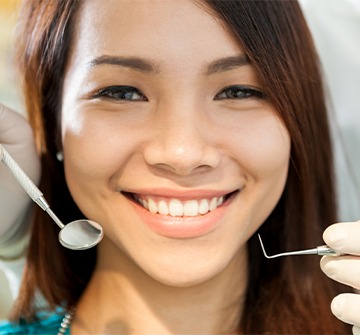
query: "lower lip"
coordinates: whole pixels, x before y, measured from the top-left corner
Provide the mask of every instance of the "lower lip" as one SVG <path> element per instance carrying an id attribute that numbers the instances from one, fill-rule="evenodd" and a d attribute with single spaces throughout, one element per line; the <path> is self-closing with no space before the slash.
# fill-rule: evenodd
<path id="1" fill-rule="evenodd" d="M 154 232 L 165 237 L 174 238 L 193 238 L 205 235 L 216 229 L 220 224 L 230 204 L 234 198 L 234 194 L 219 207 L 212 211 L 211 211 L 206 214 L 193 217 L 175 217 L 151 213 L 136 202 L 132 201 L 131 202 L 137 213 L 143 222 Z"/>

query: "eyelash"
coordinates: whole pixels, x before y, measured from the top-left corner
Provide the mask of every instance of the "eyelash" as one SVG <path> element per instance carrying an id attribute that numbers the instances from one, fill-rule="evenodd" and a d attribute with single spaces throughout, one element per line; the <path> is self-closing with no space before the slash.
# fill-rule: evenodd
<path id="1" fill-rule="evenodd" d="M 134 87 L 128 86 L 109 86 L 98 91 L 93 94 L 91 98 L 107 98 L 115 100 L 124 101 L 148 101 L 145 95 L 139 90 Z M 265 99 L 265 95 L 259 90 L 246 86 L 238 85 L 230 86 L 225 88 L 215 95 L 214 100 L 224 100 L 228 99 L 233 100 L 255 98 L 261 99 Z M 138 96 L 134 99 L 134 94 Z"/>
<path id="2" fill-rule="evenodd" d="M 264 93 L 259 90 L 246 86 L 238 85 L 234 85 L 236 86 L 230 86 L 223 89 L 223 90 L 216 94 L 214 98 L 214 100 L 237 99 L 245 99 L 252 98 L 265 99 L 265 97 Z M 227 95 L 225 97 L 221 97 L 221 95 L 225 95 L 223 94 Z"/>
<path id="3" fill-rule="evenodd" d="M 107 98 L 122 101 L 120 100 L 129 101 L 148 101 L 147 99 L 141 91 L 133 87 L 129 86 L 111 86 L 104 88 L 96 92 L 92 96 L 92 98 Z M 139 96 L 138 97 L 134 99 L 133 96 L 135 95 Z"/>

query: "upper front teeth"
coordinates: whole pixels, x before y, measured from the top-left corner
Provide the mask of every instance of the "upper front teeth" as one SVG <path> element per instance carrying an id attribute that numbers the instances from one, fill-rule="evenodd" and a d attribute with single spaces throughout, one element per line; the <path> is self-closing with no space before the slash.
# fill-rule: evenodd
<path id="1" fill-rule="evenodd" d="M 162 215 L 179 216 L 195 216 L 207 213 L 214 210 L 223 203 L 225 197 L 215 197 L 211 199 L 192 200 L 182 201 L 177 199 L 163 200 L 156 200 L 150 197 L 145 198 L 135 195 L 135 199 L 145 208 L 154 214 L 158 213 Z"/>

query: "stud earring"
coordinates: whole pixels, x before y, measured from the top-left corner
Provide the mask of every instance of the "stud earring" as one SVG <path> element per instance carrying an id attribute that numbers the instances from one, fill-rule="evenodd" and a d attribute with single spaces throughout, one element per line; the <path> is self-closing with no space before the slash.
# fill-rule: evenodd
<path id="1" fill-rule="evenodd" d="M 63 153 L 63 151 L 59 151 L 56 153 L 56 157 L 59 162 L 63 162 L 64 158 Z"/>

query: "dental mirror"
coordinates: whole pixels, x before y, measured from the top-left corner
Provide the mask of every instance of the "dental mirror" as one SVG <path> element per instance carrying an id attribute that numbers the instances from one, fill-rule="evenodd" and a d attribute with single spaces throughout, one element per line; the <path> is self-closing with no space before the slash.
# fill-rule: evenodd
<path id="1" fill-rule="evenodd" d="M 258 236 L 263 253 L 266 258 L 270 259 L 284 256 L 305 255 L 318 255 L 322 256 L 326 255 L 331 256 L 337 256 L 341 255 L 333 249 L 326 245 L 316 247 L 316 248 L 297 251 L 286 252 L 277 254 L 270 256 L 266 253 L 260 234 L 258 234 Z"/>
<path id="2" fill-rule="evenodd" d="M 1 160 L 10 171 L 33 201 L 43 209 L 53 220 L 60 227 L 59 240 L 64 247 L 74 250 L 83 250 L 88 249 L 98 244 L 103 239 L 103 229 L 98 223 L 84 219 L 71 222 L 66 225 L 63 224 L 50 208 L 42 193 L 35 185 L 15 161 L 3 146 L 0 143 L 0 154 Z"/>

